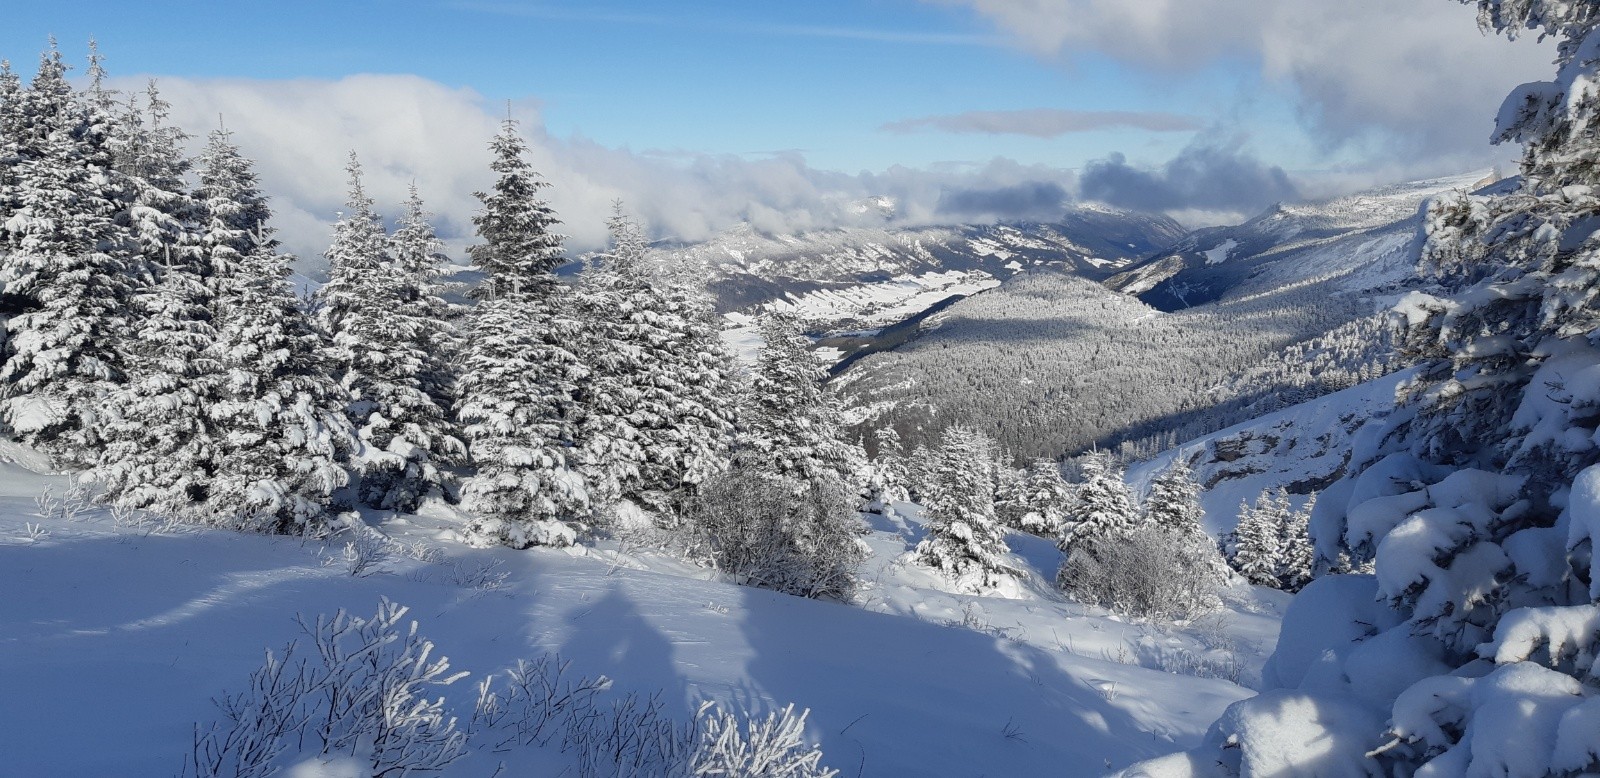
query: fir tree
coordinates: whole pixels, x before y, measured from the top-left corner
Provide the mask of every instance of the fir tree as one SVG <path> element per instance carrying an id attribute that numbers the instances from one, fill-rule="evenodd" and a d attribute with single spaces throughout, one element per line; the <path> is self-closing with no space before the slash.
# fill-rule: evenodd
<path id="1" fill-rule="evenodd" d="M 168 123 L 170 105 L 162 100 L 153 81 L 148 84 L 143 107 L 131 98 L 120 116 L 115 119 L 110 141 L 114 156 L 114 166 L 130 183 L 123 221 L 136 242 L 146 265 L 153 268 L 178 266 L 203 276 L 209 271 L 202 260 L 198 237 L 194 231 L 200 217 L 198 204 L 188 190 L 185 178 L 191 166 L 182 149 L 188 136 L 179 128 Z M 204 301 L 206 289 L 197 290 Z"/>
<path id="2" fill-rule="evenodd" d="M 330 344 L 329 353 L 340 384 L 351 399 L 346 411 L 363 444 L 357 462 L 360 501 L 378 509 L 412 511 L 444 479 L 440 466 L 460 461 L 465 452 L 446 415 L 427 389 L 439 382 L 442 369 L 435 346 L 437 333 L 450 327 L 434 317 L 436 307 L 429 298 L 426 279 L 413 275 L 427 270 L 406 267 L 388 253 L 391 244 L 362 188 L 359 165 L 352 155 L 349 211 L 336 226 L 334 241 L 328 252 L 331 281 L 319 291 L 320 317 Z M 413 232 L 424 233 L 426 224 L 412 226 Z"/>
<path id="3" fill-rule="evenodd" d="M 167 267 L 159 284 L 136 299 L 141 319 L 138 336 L 128 344 L 130 382 L 114 391 L 107 406 L 105 423 L 107 444 L 95 472 L 111 502 L 123 507 L 152 510 L 168 516 L 187 516 L 208 499 L 215 451 L 209 404 L 210 394 L 218 385 L 220 368 L 214 348 L 216 338 L 204 300 L 208 298 L 202 280 L 184 266 Z"/>
<path id="4" fill-rule="evenodd" d="M 557 283 L 552 272 L 564 262 L 561 236 L 553 230 L 560 223 L 551 207 L 538 194 L 549 185 L 526 160 L 527 146 L 518 131 L 516 121 L 508 118 L 489 146 L 495 158 L 490 168 L 498 175 L 492 192 L 475 194 L 485 207 L 473 220 L 482 243 L 468 248 L 468 255 L 487 276 L 475 293 L 479 297 L 492 298 L 500 294 L 521 291 L 543 296 L 551 293 L 550 285 Z"/>
<path id="5" fill-rule="evenodd" d="M 1062 478 L 1057 463 L 1052 459 L 1040 458 L 1034 460 L 1026 470 L 1016 471 L 1005 468 L 1010 475 L 1001 479 L 1001 486 L 997 494 L 997 512 L 1004 525 L 1020 531 L 1044 537 L 1054 537 L 1059 533 L 1072 503 L 1069 487 Z"/>
<path id="6" fill-rule="evenodd" d="M 1203 513 L 1199 499 L 1201 490 L 1186 462 L 1181 457 L 1174 460 L 1173 464 L 1150 484 L 1150 492 L 1144 503 L 1147 520 L 1176 534 L 1184 535 L 1203 525 Z"/>
<path id="7" fill-rule="evenodd" d="M 216 474 L 206 507 L 213 520 L 246 531 L 285 533 L 318 531 L 326 522 L 337 491 L 349 481 L 343 465 L 354 443 L 352 431 L 343 411 L 348 397 L 327 374 L 320 353 L 321 340 L 304 311 L 299 308 L 288 281 L 288 258 L 273 249 L 265 238 L 225 280 L 218 297 L 217 339 L 213 351 L 225 374 L 210 412 L 217 434 Z"/>
<path id="8" fill-rule="evenodd" d="M 324 255 L 329 265 L 329 281 L 317 290 L 317 325 L 330 336 L 345 329 L 343 319 L 356 309 L 367 310 L 376 306 L 389 304 L 378 287 L 382 284 L 394 284 L 393 274 L 388 255 L 389 243 L 381 219 L 374 209 L 374 201 L 365 192 L 361 179 L 361 167 L 353 151 L 345 170 L 349 176 L 347 209 L 335 225 L 332 243 Z"/>
<path id="9" fill-rule="evenodd" d="M 1282 541 L 1284 524 L 1288 518 L 1289 508 L 1286 494 L 1280 489 L 1273 492 L 1263 492 L 1252 505 L 1241 503 L 1236 530 L 1236 552 L 1231 562 L 1233 567 L 1252 584 L 1274 588 L 1280 588 L 1278 573 L 1283 554 Z"/>
<path id="10" fill-rule="evenodd" d="M 528 292 L 507 292 L 478 304 L 473 314 L 458 387 L 462 399 L 458 410 L 477 470 L 463 487 L 462 506 L 475 516 L 466 533 L 473 542 L 514 546 L 571 544 L 572 534 L 562 522 L 577 519 L 588 511 L 588 496 L 581 476 L 568 465 L 573 435 L 570 400 L 585 371 L 575 354 L 556 344 L 561 332 L 576 334 L 574 322 L 541 310 L 538 299 Z"/>
<path id="11" fill-rule="evenodd" d="M 1083 481 L 1076 490 L 1076 500 L 1068 512 L 1058 542 L 1059 548 L 1069 556 L 1078 553 L 1092 553 L 1096 544 L 1114 540 L 1132 530 L 1138 522 L 1131 493 L 1126 484 L 1121 470 L 1106 452 L 1094 452 L 1087 456 L 1082 463 Z"/>
<path id="12" fill-rule="evenodd" d="M 271 215 L 250 162 L 241 155 L 224 130 L 213 133 L 201 161 L 199 194 L 205 264 L 210 268 L 211 304 L 216 339 L 209 353 L 222 372 L 206 393 L 214 440 L 213 480 L 205 505 L 208 521 L 253 532 L 317 532 L 324 526 L 337 491 L 349 481 L 343 463 L 355 441 L 343 411 L 348 397 L 328 375 L 321 354 L 321 340 L 290 289 L 288 257 L 277 252 L 267 221 Z"/>
<path id="13" fill-rule="evenodd" d="M 804 482 L 826 478 L 847 480 L 849 452 L 839 437 L 838 404 L 822 387 L 827 372 L 810 353 L 810 343 L 793 318 L 771 311 L 761 318 L 760 327 L 764 343 L 740 417 L 738 441 L 734 460 L 748 468 Z"/>
<path id="14" fill-rule="evenodd" d="M 655 278 L 644 262 L 645 243 L 638 227 L 618 211 L 611 220 L 612 247 L 585 271 L 577 298 L 585 327 L 585 360 L 591 371 L 578 396 L 581 418 L 579 429 L 582 469 L 597 505 L 628 499 L 658 510 L 666 509 L 671 495 L 721 469 L 720 460 L 731 424 L 728 401 L 731 364 L 703 309 L 668 279 Z"/>
<path id="15" fill-rule="evenodd" d="M 414 344 L 425 354 L 418 378 L 423 389 L 439 408 L 451 408 L 455 394 L 455 370 L 453 362 L 461 347 L 459 325 L 461 311 L 443 297 L 451 285 L 443 279 L 450 260 L 443 254 L 443 243 L 437 236 L 416 187 L 412 185 L 402 218 L 391 238 L 391 251 L 402 283 L 400 305 L 409 317 L 431 323 L 428 331 L 418 333 Z"/>
<path id="16" fill-rule="evenodd" d="M 17 189 L 18 168 L 21 161 L 20 135 L 22 126 L 21 105 L 22 87 L 20 78 L 13 70 L 9 60 L 0 60 L 0 213 L 8 216 L 17 210 L 19 193 Z M 0 249 L 5 246 L 5 232 L 0 230 Z"/>
<path id="17" fill-rule="evenodd" d="M 564 524 L 588 513 L 588 492 L 570 457 L 576 438 L 577 408 L 574 394 L 587 372 L 573 349 L 580 342 L 578 325 L 570 316 L 566 290 L 552 274 L 561 261 L 560 236 L 548 231 L 557 222 L 549 206 L 535 195 L 545 185 L 521 156 L 526 149 L 510 119 L 490 145 L 496 158 L 492 168 L 500 174 L 492 194 L 478 193 L 485 208 L 474 220 L 483 243 L 467 249 L 471 258 L 489 274 L 479 289 L 480 302 L 473 312 L 458 382 L 458 411 L 477 471 L 462 488 L 463 507 L 475 515 L 466 532 L 474 542 L 522 546 L 571 543 L 574 533 Z"/>
<path id="18" fill-rule="evenodd" d="M 1016 573 L 1004 560 L 1009 550 L 1005 542 L 1005 533 L 995 517 L 993 443 L 977 430 L 955 424 L 944 431 L 933 474 L 934 486 L 925 506 L 927 535 L 912 552 L 918 562 L 941 572 L 965 589 L 979 592 L 998 585 Z"/>
<path id="19" fill-rule="evenodd" d="M 1312 580 L 1315 553 L 1309 534 L 1309 521 L 1317 496 L 1312 492 L 1304 506 L 1298 510 L 1289 511 L 1282 527 L 1279 543 L 1281 556 L 1277 573 L 1282 588 L 1287 591 L 1296 592 L 1302 589 Z"/>
<path id="20" fill-rule="evenodd" d="M 135 250 L 116 223 L 124 190 L 121 177 L 112 172 L 103 126 L 96 123 L 65 81 L 66 68 L 57 51 L 46 54 L 30 87 L 20 95 L 15 210 L 3 224 L 5 254 L 0 273 L 7 293 L 29 309 L 7 322 L 9 358 L 0 374 L 0 406 L 6 422 L 29 443 L 40 446 L 62 461 L 92 464 L 103 441 L 96 409 L 125 377 L 121 340 L 128 331 L 127 313 L 134 288 Z"/>

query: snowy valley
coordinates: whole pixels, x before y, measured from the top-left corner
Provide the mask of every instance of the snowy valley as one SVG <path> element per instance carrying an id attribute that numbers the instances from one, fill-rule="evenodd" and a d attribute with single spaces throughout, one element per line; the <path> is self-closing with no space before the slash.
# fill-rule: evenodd
<path id="1" fill-rule="evenodd" d="M 887 193 L 853 201 L 851 223 L 772 233 L 755 202 L 737 226 L 675 241 L 615 200 L 598 250 L 578 251 L 550 197 L 565 182 L 542 174 L 544 132 L 507 113 L 488 133 L 463 255 L 451 256 L 417 180 L 400 200 L 377 192 L 393 160 L 349 152 L 342 205 L 321 258 L 291 257 L 263 167 L 227 126 L 190 138 L 157 87 L 118 92 L 94 46 L 82 80 L 53 41 L 30 75 L 0 71 L 0 776 L 770 778 L 1104 775 L 1132 778 L 1561 777 L 1600 775 L 1600 139 L 1600 3 L 1481 0 L 1481 24 L 1508 37 L 1531 30 L 1560 42 L 1555 80 L 1519 87 L 1497 119 L 1496 139 L 1525 147 L 1519 175 L 1468 173 L 1278 203 L 1232 225 L 1184 228 L 1182 207 L 1111 207 L 1088 196 L 1123 156 L 1087 164 L 1074 191 L 1052 182 L 938 190 L 938 203 L 1024 200 L 1026 218 L 962 218 L 932 208 L 911 219 Z M 1110 123 L 1200 129 L 1186 116 L 1114 114 Z M 802 27 L 783 36 L 856 40 L 860 31 Z M 986 48 L 992 40 L 894 39 L 875 42 Z M 1147 190 L 1189 168 L 1135 171 Z M 659 19 L 607 16 L 594 24 L 659 28 Z"/>

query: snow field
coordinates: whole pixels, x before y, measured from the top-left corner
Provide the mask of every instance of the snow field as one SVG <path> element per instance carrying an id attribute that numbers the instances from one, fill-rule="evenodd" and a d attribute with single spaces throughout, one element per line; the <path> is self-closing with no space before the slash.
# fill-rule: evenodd
<path id="1" fill-rule="evenodd" d="M 452 540 L 461 519 L 451 508 L 430 501 L 419 515 L 390 518 L 382 527 L 398 545 L 364 575 L 351 575 L 339 538 L 329 542 L 195 530 L 170 532 L 116 524 L 100 509 L 42 518 L 32 496 L 47 484 L 64 490 L 65 478 L 34 475 L 9 464 L 0 480 L 0 658 L 8 693 L 0 698 L 5 774 L 44 776 L 176 774 L 197 724 L 216 717 L 211 698 L 241 688 L 268 648 L 277 652 L 297 637 L 296 614 L 370 613 L 382 597 L 404 605 L 452 668 L 472 676 L 440 691 L 454 716 L 470 717 L 473 682 L 550 651 L 572 661 L 575 674 L 611 676 L 618 692 L 662 693 L 670 714 L 686 720 L 700 698 L 763 715 L 790 702 L 811 710 L 808 732 L 841 775 L 1088 775 L 1192 746 L 1227 705 L 1252 693 L 1226 680 L 1185 675 L 1210 642 L 1237 656 L 1247 677 L 1255 675 L 1275 636 L 1278 595 L 1244 593 L 1216 622 L 1166 630 L 1132 624 L 1057 599 L 1044 581 L 1058 559 L 1048 541 L 1013 536 L 1014 562 L 1031 573 L 1003 598 L 943 593 L 938 579 L 903 563 L 922 527 L 914 505 L 875 519 L 861 607 L 805 600 L 717 582 L 711 572 L 617 542 L 560 551 L 474 550 Z M 449 774 L 488 775 L 503 761 L 512 774 L 560 770 L 569 757 L 551 749 L 469 754 Z"/>

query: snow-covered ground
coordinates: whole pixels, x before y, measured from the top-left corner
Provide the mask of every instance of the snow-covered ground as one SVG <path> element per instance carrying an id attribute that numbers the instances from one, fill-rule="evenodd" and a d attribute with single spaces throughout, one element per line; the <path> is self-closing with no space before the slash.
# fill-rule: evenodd
<path id="1" fill-rule="evenodd" d="M 798 297 L 791 295 L 768 304 L 768 308 L 793 315 L 803 320 L 829 323 L 856 322 L 861 326 L 878 327 L 896 323 L 925 310 L 940 301 L 955 295 L 969 295 L 998 286 L 1002 282 L 984 271 L 949 271 L 899 276 L 889 281 L 838 289 L 817 290 Z"/>
<path id="2" fill-rule="evenodd" d="M 1194 745 L 1227 705 L 1252 693 L 1216 675 L 1255 679 L 1275 640 L 1283 595 L 1244 588 L 1229 593 L 1230 610 L 1195 624 L 1169 628 L 1129 623 L 1057 598 L 1046 583 L 1059 559 L 1052 543 L 1030 537 L 1014 537 L 1015 563 L 1031 571 L 1007 598 L 953 594 L 936 578 L 904 562 L 904 552 L 923 532 L 914 505 L 874 516 L 863 590 L 856 606 L 810 601 L 720 582 L 707 570 L 611 541 L 591 549 L 513 551 L 468 549 L 453 540 L 453 510 L 431 502 L 418 516 L 390 517 L 380 527 L 400 543 L 429 549 L 427 561 L 396 552 L 374 571 L 355 577 L 339 556 L 340 543 L 191 530 L 163 531 L 117 523 L 99 509 L 42 518 L 33 498 L 44 488 L 66 489 L 64 477 L 35 475 L 13 462 L 0 471 L 0 673 L 0 774 L 21 776 L 174 775 L 190 748 L 195 724 L 216 718 L 213 696 L 241 689 L 267 649 L 279 650 L 299 635 L 295 614 L 371 613 L 382 597 L 411 607 L 409 616 L 467 678 L 441 690 L 456 716 L 469 716 L 475 680 L 551 651 L 572 660 L 575 673 L 609 675 L 616 691 L 662 692 L 669 714 L 687 718 L 702 697 L 758 713 L 792 702 L 811 711 L 808 732 L 843 776 L 1088 775 Z M 503 761 L 511 774 L 557 774 L 569 758 L 552 749 L 473 754 L 448 774 L 489 775 Z M 506 575 L 497 589 L 472 586 L 485 569 Z"/>

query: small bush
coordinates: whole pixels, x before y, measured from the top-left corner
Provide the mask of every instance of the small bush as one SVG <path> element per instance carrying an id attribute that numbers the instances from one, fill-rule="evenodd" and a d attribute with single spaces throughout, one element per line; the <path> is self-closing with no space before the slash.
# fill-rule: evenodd
<path id="1" fill-rule="evenodd" d="M 467 674 L 448 674 L 448 660 L 430 658 L 434 644 L 399 625 L 407 609 L 384 600 L 373 618 L 353 618 L 344 613 L 300 622 L 313 648 L 306 657 L 294 643 L 279 655 L 268 651 L 263 665 L 250 676 L 248 689 L 216 699 L 221 720 L 199 728 L 182 774 L 199 778 L 268 778 L 290 767 L 311 762 L 362 764 L 362 773 L 378 778 L 447 774 L 452 764 L 473 750 L 501 753 L 513 748 L 558 748 L 571 759 L 576 778 L 833 778 L 837 772 L 821 766 L 822 751 L 803 741 L 807 712 L 785 707 L 760 719 L 729 712 L 704 701 L 689 721 L 681 723 L 667 715 L 663 692 L 602 698 L 612 681 L 572 675 L 569 664 L 553 654 L 520 663 L 506 674 L 488 676 L 478 683 L 476 704 L 465 729 L 447 714 L 446 699 L 422 696 L 429 687 L 450 685 Z"/>
<path id="2" fill-rule="evenodd" d="M 838 483 L 808 483 L 738 469 L 707 480 L 684 511 L 693 541 L 689 555 L 717 568 L 739 583 L 810 598 L 848 599 L 855 593 L 857 570 L 866 553 L 860 537 L 864 530 L 850 492 Z"/>
<path id="3" fill-rule="evenodd" d="M 1219 581 L 1208 558 L 1209 548 L 1200 548 L 1158 527 L 1147 525 L 1074 550 L 1060 570 L 1057 583 L 1062 590 L 1079 601 L 1102 606 L 1122 615 L 1165 620 L 1193 618 L 1220 608 Z"/>

